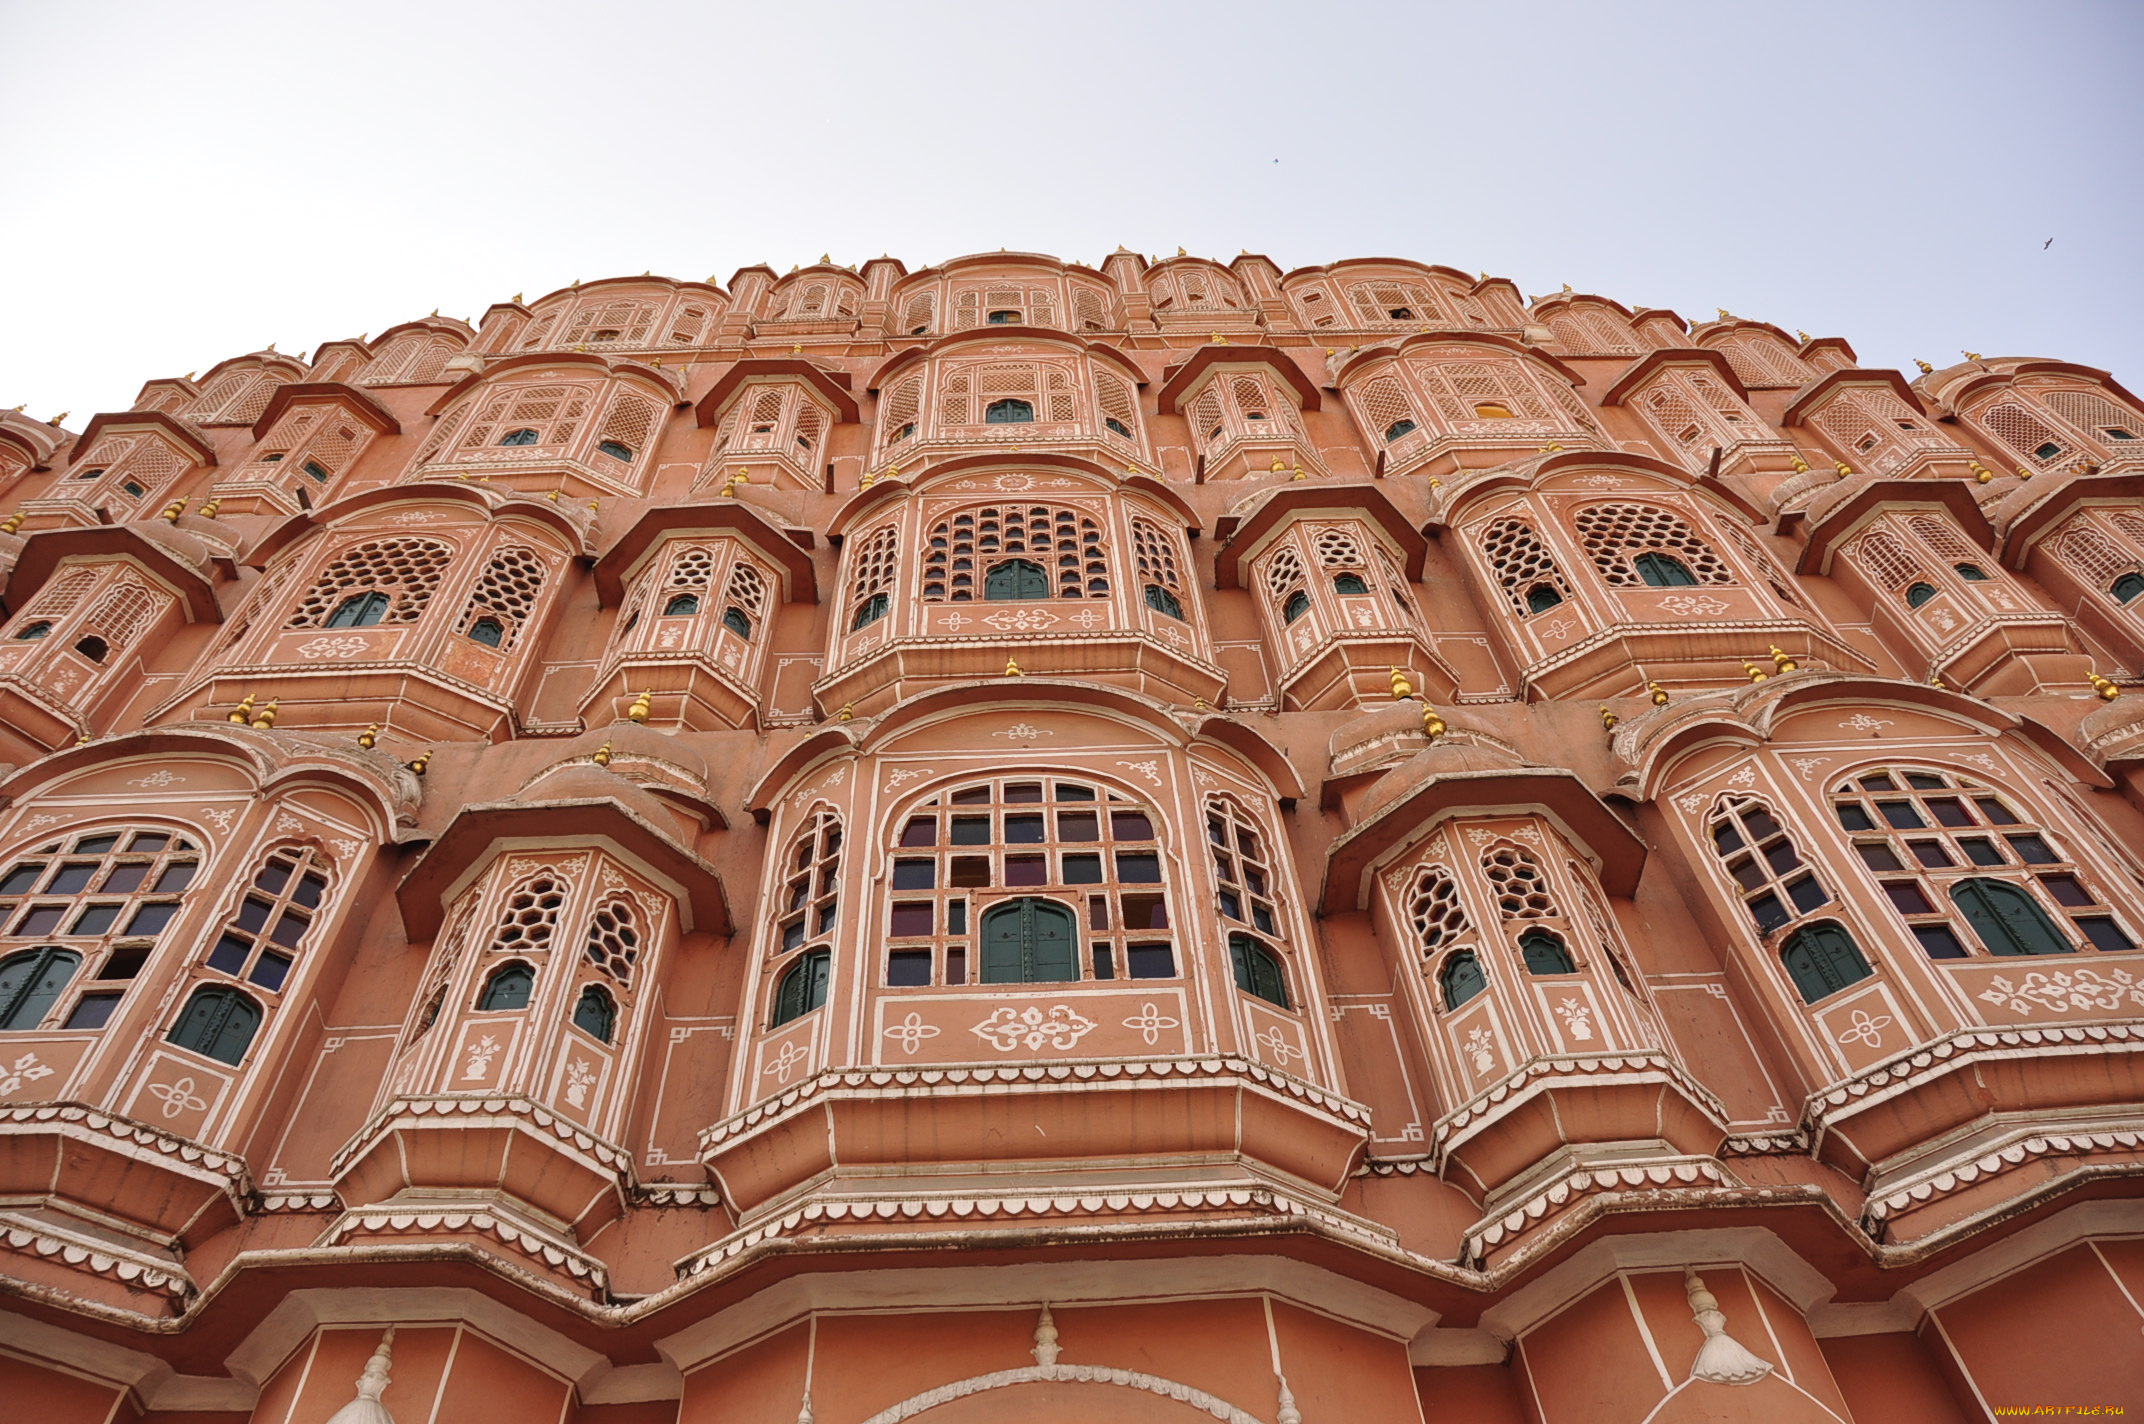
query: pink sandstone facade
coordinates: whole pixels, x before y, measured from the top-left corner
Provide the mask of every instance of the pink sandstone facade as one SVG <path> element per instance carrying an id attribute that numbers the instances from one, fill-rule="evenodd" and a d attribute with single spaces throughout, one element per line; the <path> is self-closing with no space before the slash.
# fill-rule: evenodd
<path id="1" fill-rule="evenodd" d="M 1861 366 L 1848 343 L 1377 258 L 1304 268 L 1115 252 L 1093 267 L 1025 254 L 740 271 L 726 283 L 614 278 L 294 354 L 243 354 L 80 426 L 0 416 L 0 1372 L 15 1417 L 45 1421 L 918 1424 L 1454 1424 L 1975 1420 L 2012 1405 L 2144 1405 L 2144 694 L 2144 407 L 2101 370 L 1980 354 L 1916 376 Z"/>

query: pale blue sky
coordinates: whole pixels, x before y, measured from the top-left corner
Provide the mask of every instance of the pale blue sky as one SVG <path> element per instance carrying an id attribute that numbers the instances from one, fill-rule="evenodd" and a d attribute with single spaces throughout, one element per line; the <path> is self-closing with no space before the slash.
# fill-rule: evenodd
<path id="1" fill-rule="evenodd" d="M 428 313 L 475 316 L 494 299 L 647 268 L 682 278 L 891 252 L 915 268 L 964 252 L 1010 246 L 1091 261 L 1119 243 L 1146 253 L 1265 251 L 1285 268 L 1358 255 L 1399 255 L 1512 277 L 1530 296 L 1562 284 L 1701 317 L 1717 308 L 1852 341 L 1867 364 L 1948 363 L 1960 350 L 2073 358 L 2143 386 L 2144 6 L 2134 0 L 1768 5 L 1713 3 L 1082 3 L 510 3 L 0 3 L 0 124 L 11 172 L 0 208 L 0 402 L 42 415 L 124 408 L 144 378 L 201 369 L 271 340 L 292 351 Z"/>

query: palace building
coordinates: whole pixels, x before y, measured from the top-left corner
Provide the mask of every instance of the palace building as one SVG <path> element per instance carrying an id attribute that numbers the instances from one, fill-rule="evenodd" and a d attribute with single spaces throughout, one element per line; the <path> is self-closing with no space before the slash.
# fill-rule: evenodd
<path id="1" fill-rule="evenodd" d="M 144 384 L 133 406 L 71 425 L 0 414 L 0 1372 L 19 1417 L 70 1424 L 980 1424 L 1638 1424 L 1696 1420 L 1954 1424 L 2029 1405 L 2144 1403 L 2144 407 L 2103 370 L 1978 352 L 1909 374 L 1863 366 L 1847 341 L 1379 257 L 1304 268 L 1118 251 L 1091 265 L 1022 253 L 602 281 Z"/>

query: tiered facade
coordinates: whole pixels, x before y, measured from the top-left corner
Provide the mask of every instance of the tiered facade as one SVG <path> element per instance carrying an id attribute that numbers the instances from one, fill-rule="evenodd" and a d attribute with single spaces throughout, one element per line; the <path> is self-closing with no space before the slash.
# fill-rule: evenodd
<path id="1" fill-rule="evenodd" d="M 1974 1419 L 2003 1404 L 2144 1404 L 2144 694 L 2144 409 L 2106 373 L 2062 361 L 1974 356 L 1916 376 L 1861 366 L 1848 343 L 1377 258 L 1303 269 L 1115 252 L 1093 267 L 1024 254 L 595 282 L 292 355 L 244 354 L 70 428 L 0 416 L 0 1373 L 24 1418 L 321 1424 L 326 1418 L 660 1424 L 971 1424 L 979 1420 L 1399 1424 Z"/>

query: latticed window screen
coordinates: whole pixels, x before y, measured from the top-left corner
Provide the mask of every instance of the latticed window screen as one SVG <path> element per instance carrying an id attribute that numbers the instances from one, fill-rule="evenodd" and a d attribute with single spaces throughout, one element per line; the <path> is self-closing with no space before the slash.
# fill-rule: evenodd
<path id="1" fill-rule="evenodd" d="M 96 490 L 138 501 L 156 495 L 168 482 L 191 465 L 191 461 L 158 438 L 126 436 L 101 439 L 88 456 L 74 462 L 71 476 L 77 480 L 93 474 L 100 477 Z"/>
<path id="2" fill-rule="evenodd" d="M 94 586 L 98 576 L 93 569 L 78 566 L 64 572 L 46 584 L 18 617 L 18 621 L 58 619 L 69 613 Z"/>
<path id="3" fill-rule="evenodd" d="M 1091 287 L 1075 286 L 1072 297 L 1075 326 L 1082 331 L 1097 331 L 1109 329 L 1111 325 L 1108 297 Z"/>
<path id="4" fill-rule="evenodd" d="M 632 348 L 650 345 L 658 310 L 657 303 L 641 300 L 620 300 L 585 302 L 574 310 L 561 329 L 557 344 L 569 346 Z"/>
<path id="5" fill-rule="evenodd" d="M 328 891 L 327 863 L 317 850 L 297 844 L 274 849 L 264 860 L 205 957 L 206 967 L 272 993 L 281 993 L 301 951 L 310 947 L 306 939 Z"/>
<path id="6" fill-rule="evenodd" d="M 885 614 L 895 578 L 895 561 L 898 545 L 897 526 L 887 525 L 857 541 L 851 556 L 850 603 L 851 629 L 859 628 Z"/>
<path id="7" fill-rule="evenodd" d="M 1798 387 L 1813 378 L 1814 373 L 1798 355 L 1777 338 L 1765 333 L 1746 333 L 1733 337 L 1718 347 L 1745 387 Z"/>
<path id="8" fill-rule="evenodd" d="M 1506 922 L 1558 918 L 1562 913 L 1551 894 L 1547 879 L 1537 859 L 1525 849 L 1507 842 L 1493 847 L 1482 856 L 1482 869 L 1496 898 L 1500 915 Z"/>
<path id="9" fill-rule="evenodd" d="M 1908 520 L 1908 527 L 1916 544 L 1946 563 L 1975 562 L 1981 557 L 1947 521 L 1928 515 L 1917 515 Z"/>
<path id="10" fill-rule="evenodd" d="M 668 323 L 670 330 L 665 344 L 673 346 L 691 346 L 699 344 L 704 337 L 712 314 L 706 307 L 687 304 L 681 307 Z"/>
<path id="11" fill-rule="evenodd" d="M 2049 410 L 2120 454 L 2128 444 L 2130 453 L 2144 451 L 2144 414 L 2123 407 L 2095 393 L 2070 390 L 2058 390 L 2045 393 L 2043 398 Z"/>
<path id="12" fill-rule="evenodd" d="M 1269 595 L 1277 601 L 1291 592 L 1302 588 L 1306 582 L 1300 558 L 1292 547 L 1282 545 L 1275 549 L 1266 566 L 1265 581 Z"/>
<path id="13" fill-rule="evenodd" d="M 1426 965 L 1447 950 L 1472 940 L 1471 928 L 1460 899 L 1457 884 L 1448 870 L 1442 865 L 1431 864 L 1419 868 L 1405 902 L 1405 911 L 1416 938 L 1417 947 Z"/>
<path id="14" fill-rule="evenodd" d="M 324 627 L 335 609 L 353 595 L 377 592 L 389 598 L 389 607 L 380 621 L 392 625 L 418 621 L 452 558 L 450 547 L 430 540 L 371 540 L 346 550 L 327 565 L 285 625 L 290 628 Z"/>
<path id="15" fill-rule="evenodd" d="M 1575 524 L 1584 547 L 1610 586 L 1639 586 L 1645 582 L 1634 563 L 1634 556 L 1663 552 L 1680 562 L 1700 585 L 1726 585 L 1736 582 L 1732 572 L 1676 513 L 1655 506 L 1628 504 L 1591 505 L 1576 514 Z"/>
<path id="16" fill-rule="evenodd" d="M 518 439 L 516 443 L 536 447 L 563 445 L 571 441 L 587 418 L 595 394 L 592 387 L 584 385 L 540 385 L 511 388 L 489 394 L 475 408 L 457 443 L 465 451 L 497 445 L 524 430 L 533 431 L 534 439 Z"/>
<path id="17" fill-rule="evenodd" d="M 83 622 L 84 630 L 101 635 L 114 650 L 129 646 L 147 627 L 169 599 L 134 583 L 122 582 L 106 591 L 91 608 Z"/>
<path id="18" fill-rule="evenodd" d="M 1548 324 L 1567 351 L 1580 355 L 1606 355 L 1639 354 L 1645 349 L 1620 318 L 1606 311 L 1581 307 L 1566 310 L 1549 317 Z"/>
<path id="19" fill-rule="evenodd" d="M 630 899 L 620 895 L 610 899 L 593 913 L 584 941 L 583 958 L 622 989 L 630 989 L 641 948 L 644 931 L 639 910 Z"/>
<path id="20" fill-rule="evenodd" d="M 2086 514 L 2078 514 L 2067 520 L 2052 541 L 2052 548 L 2057 559 L 2073 568 L 2087 581 L 2103 589 L 2122 574 L 2144 568 L 2144 540 L 2136 547 L 2126 548 L 2111 537 Z"/>
<path id="21" fill-rule="evenodd" d="M 917 430 L 921 405 L 923 377 L 918 373 L 900 381 L 885 397 L 879 424 L 882 447 L 890 449 L 913 437 Z"/>
<path id="22" fill-rule="evenodd" d="M 1352 533 L 1339 528 L 1325 528 L 1316 531 L 1312 541 L 1317 560 L 1322 568 L 1359 568 L 1365 566 L 1361 545 Z"/>
<path id="23" fill-rule="evenodd" d="M 2074 443 L 2023 405 L 2013 402 L 2003 402 L 1981 409 L 1975 418 L 1990 434 L 2007 446 L 2021 459 L 2040 469 L 2052 469 L 2076 455 Z"/>
<path id="24" fill-rule="evenodd" d="M 628 452 L 628 458 L 636 457 L 646 448 L 663 415 L 663 408 L 653 400 L 637 391 L 620 390 L 613 398 L 598 437 L 599 445 L 620 447 Z"/>
<path id="25" fill-rule="evenodd" d="M 1444 314 L 1429 288 L 1413 283 L 1387 282 L 1355 284 L 1349 288 L 1349 297 L 1359 324 L 1366 327 L 1441 322 Z"/>
<path id="26" fill-rule="evenodd" d="M 1132 540 L 1138 574 L 1141 584 L 1157 584 L 1173 592 L 1181 593 L 1183 589 L 1174 541 L 1162 527 L 1153 521 L 1142 517 L 1134 517 L 1131 521 Z"/>
<path id="27" fill-rule="evenodd" d="M 923 598 L 925 602 L 972 601 L 991 566 L 1006 556 L 1021 556 L 1041 567 L 1055 597 L 1108 597 L 1110 584 L 1101 526 L 1093 516 L 1071 508 L 1037 504 L 996 506 L 961 511 L 932 528 L 924 566 Z"/>
<path id="28" fill-rule="evenodd" d="M 1094 371 L 1097 398 L 1103 419 L 1101 423 L 1105 434 L 1122 441 L 1135 443 L 1139 428 L 1137 408 L 1128 383 L 1109 371 Z"/>
<path id="29" fill-rule="evenodd" d="M 462 623 L 464 633 L 485 616 L 502 623 L 502 640 L 494 645 L 504 652 L 512 644 L 534 610 L 548 571 L 543 560 L 530 549 L 510 546 L 496 552 L 474 590 Z"/>
<path id="30" fill-rule="evenodd" d="M 275 372 L 256 370 L 229 372 L 215 379 L 182 413 L 185 418 L 200 424 L 251 424 L 259 419 L 276 390 L 288 380 Z"/>
<path id="31" fill-rule="evenodd" d="M 713 577 L 714 555 L 712 550 L 703 546 L 688 546 L 678 550 L 672 558 L 665 586 L 671 590 L 702 591 L 709 586 Z"/>
<path id="32" fill-rule="evenodd" d="M 925 292 L 910 298 L 904 309 L 900 330 L 902 334 L 913 336 L 929 334 L 934 321 L 935 311 L 935 294 Z"/>
<path id="33" fill-rule="evenodd" d="M 1920 562 L 1909 553 L 1901 542 L 1890 532 L 1879 530 L 1865 535 L 1854 548 L 1854 558 L 1880 587 L 1896 590 L 1922 577 L 1924 570 Z"/>
<path id="34" fill-rule="evenodd" d="M 767 595 L 767 586 L 764 574 L 755 566 L 741 560 L 732 567 L 725 595 L 725 604 L 754 618 L 762 615 Z"/>
<path id="35" fill-rule="evenodd" d="M 395 384 L 428 384 L 440 381 L 445 363 L 459 348 L 449 337 L 411 332 L 395 337 L 382 348 L 356 377 L 353 383 L 362 386 L 379 386 Z"/>
<path id="36" fill-rule="evenodd" d="M 1547 424 L 1571 431 L 1592 430 L 1592 421 L 1570 389 L 1540 381 L 1514 361 L 1496 360 L 1452 361 L 1413 360 L 1407 366 L 1419 387 L 1427 394 L 1441 419 L 1454 429 L 1480 430 L 1485 422 L 1510 419 Z"/>
<path id="37" fill-rule="evenodd" d="M 1392 445 L 1412 432 L 1417 424 L 1413 407 L 1401 382 L 1391 376 L 1379 376 L 1365 383 L 1358 391 L 1350 393 L 1364 417 L 1366 426 L 1373 438 Z"/>
<path id="38" fill-rule="evenodd" d="M 551 947 L 569 888 L 567 880 L 549 871 L 533 875 L 508 892 L 487 951 L 494 956 L 544 955 Z"/>
<path id="39" fill-rule="evenodd" d="M 1545 583 L 1556 592 L 1559 601 L 1570 596 L 1570 589 L 1552 557 L 1530 525 L 1518 519 L 1505 519 L 1492 524 L 1482 535 L 1483 548 L 1495 577 L 1510 599 L 1515 611 L 1523 617 L 1534 611 L 1529 602 L 1530 591 Z"/>

